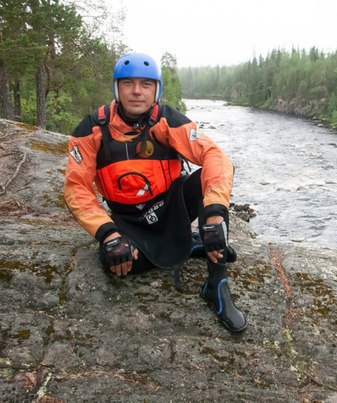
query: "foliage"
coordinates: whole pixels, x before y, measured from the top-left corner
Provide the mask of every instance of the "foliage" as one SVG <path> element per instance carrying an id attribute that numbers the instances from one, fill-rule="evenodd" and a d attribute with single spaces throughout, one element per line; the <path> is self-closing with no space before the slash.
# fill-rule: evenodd
<path id="1" fill-rule="evenodd" d="M 336 125 L 337 96 L 337 52 L 325 55 L 314 47 L 309 52 L 294 49 L 290 52 L 274 50 L 265 58 L 254 59 L 240 65 L 228 67 L 215 67 L 183 68 L 178 70 L 181 83 L 183 96 L 191 98 L 220 98 L 236 104 L 253 106 L 263 108 L 277 109 L 279 104 L 285 105 L 286 112 L 320 117 Z"/>
<path id="2" fill-rule="evenodd" d="M 26 123 L 31 125 L 35 125 L 36 121 L 36 97 L 32 95 L 28 96 L 30 97 L 24 98 L 22 100 L 22 121 Z"/>
<path id="3" fill-rule="evenodd" d="M 167 104 L 177 109 L 183 113 L 186 112 L 186 105 L 183 103 L 181 95 L 181 86 L 177 71 L 177 62 L 176 58 L 172 55 L 167 52 L 162 56 L 161 61 L 162 77 L 163 87 L 162 102 Z"/>
<path id="4" fill-rule="evenodd" d="M 102 104 L 109 102 L 112 96 L 112 74 L 114 65 L 118 57 L 129 49 L 124 42 L 122 28 L 126 13 L 123 9 L 113 14 L 97 1 L 81 0 L 1 0 L 0 7 L 0 116 L 24 121 L 31 124 L 36 124 L 54 131 L 69 133 L 77 122 L 85 115 Z M 164 101 L 183 111 L 185 107 L 181 99 L 181 89 L 176 67 L 176 59 L 167 53 L 163 58 Z"/>

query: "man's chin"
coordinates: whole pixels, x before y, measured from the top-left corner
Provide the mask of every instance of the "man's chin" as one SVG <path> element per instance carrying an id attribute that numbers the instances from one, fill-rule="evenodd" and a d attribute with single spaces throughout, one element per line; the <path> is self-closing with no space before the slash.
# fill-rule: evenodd
<path id="1" fill-rule="evenodd" d="M 142 116 L 147 113 L 148 109 L 140 108 L 129 108 L 126 110 L 125 108 L 125 112 L 124 112 L 126 116 L 132 119 L 136 119 Z"/>

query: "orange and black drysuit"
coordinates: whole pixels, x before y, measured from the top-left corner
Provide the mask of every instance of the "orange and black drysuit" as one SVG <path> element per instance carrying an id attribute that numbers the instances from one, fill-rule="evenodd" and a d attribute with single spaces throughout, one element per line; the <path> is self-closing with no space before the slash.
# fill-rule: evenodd
<path id="1" fill-rule="evenodd" d="M 72 213 L 85 230 L 101 242 L 118 227 L 119 232 L 128 235 L 136 246 L 155 264 L 161 267 L 168 267 L 177 263 L 182 263 L 189 256 L 190 238 L 190 223 L 192 218 L 187 212 L 182 190 L 189 176 L 182 176 L 182 159 L 202 167 L 199 173 L 202 190 L 200 193 L 205 217 L 216 215 L 226 216 L 229 203 L 233 177 L 233 166 L 222 150 L 209 138 L 197 129 L 196 124 L 180 113 L 166 105 L 156 105 L 141 122 L 131 122 L 124 118 L 117 104 L 113 101 L 108 107 L 101 107 L 96 114 L 88 115 L 75 130 L 70 140 L 68 162 L 65 181 L 65 200 Z M 97 197 L 98 191 L 111 209 L 109 213 L 101 205 Z M 170 252 L 165 254 L 165 250 L 174 248 L 182 251 L 176 256 Z M 104 125 L 106 116 L 109 124 Z M 176 236 L 171 237 L 173 230 Z"/>

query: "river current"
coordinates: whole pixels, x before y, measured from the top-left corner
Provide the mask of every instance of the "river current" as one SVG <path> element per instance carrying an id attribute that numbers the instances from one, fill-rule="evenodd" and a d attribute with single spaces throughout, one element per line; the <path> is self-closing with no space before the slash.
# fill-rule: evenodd
<path id="1" fill-rule="evenodd" d="M 337 133 L 308 120 L 276 113 L 256 110 L 251 108 L 231 106 L 222 101 L 200 100 L 184 100 L 188 110 L 186 115 L 200 125 L 205 133 L 214 139 L 229 156 L 235 167 L 235 175 L 231 201 L 237 204 L 248 204 L 255 210 L 256 216 L 249 221 L 253 229 L 262 240 L 269 242 L 314 242 L 324 245 L 337 247 Z"/>

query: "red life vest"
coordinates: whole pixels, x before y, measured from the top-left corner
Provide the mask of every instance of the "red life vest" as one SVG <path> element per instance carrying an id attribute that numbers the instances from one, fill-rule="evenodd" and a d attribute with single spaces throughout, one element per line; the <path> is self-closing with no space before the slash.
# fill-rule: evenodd
<path id="1" fill-rule="evenodd" d="M 102 136 L 102 144 L 97 156 L 97 178 L 96 183 L 99 191 L 106 200 L 113 202 L 124 204 L 138 204 L 146 202 L 169 189 L 173 181 L 177 179 L 181 174 L 182 167 L 181 158 L 178 152 L 159 143 L 154 136 L 149 136 L 150 127 L 157 123 L 158 104 L 154 109 L 154 110 L 145 129 L 138 137 L 134 138 L 130 141 L 124 142 L 117 141 L 112 137 L 109 129 L 103 118 L 97 120 L 101 126 Z M 98 113 L 98 118 L 102 113 L 102 106 Z"/>

